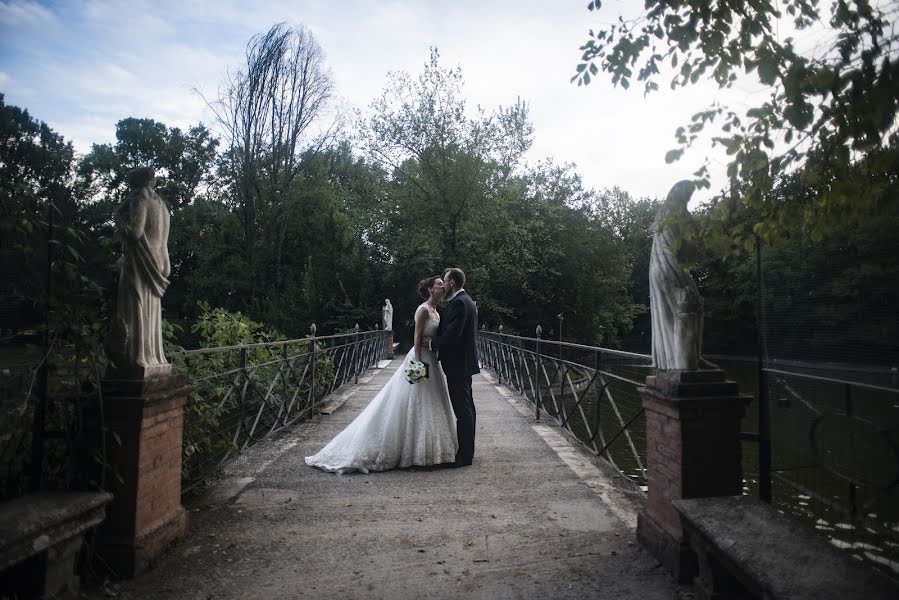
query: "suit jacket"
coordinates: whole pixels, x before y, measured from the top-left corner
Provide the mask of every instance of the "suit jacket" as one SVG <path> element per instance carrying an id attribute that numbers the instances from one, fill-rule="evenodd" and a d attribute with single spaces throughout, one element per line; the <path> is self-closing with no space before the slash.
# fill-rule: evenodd
<path id="1" fill-rule="evenodd" d="M 479 373 L 478 359 L 476 341 L 478 318 L 476 305 L 469 295 L 463 290 L 456 295 L 449 303 L 442 316 L 437 335 L 431 341 L 431 348 L 437 351 L 439 360 L 442 364 L 447 375 L 456 374 L 473 375 Z"/>

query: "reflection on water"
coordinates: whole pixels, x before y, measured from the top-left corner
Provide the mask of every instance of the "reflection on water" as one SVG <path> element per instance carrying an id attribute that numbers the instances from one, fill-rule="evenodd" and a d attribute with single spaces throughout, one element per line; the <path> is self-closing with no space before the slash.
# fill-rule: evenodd
<path id="1" fill-rule="evenodd" d="M 775 479 L 774 490 L 774 504 L 789 515 L 806 523 L 827 538 L 833 546 L 845 551 L 852 557 L 875 565 L 893 576 L 899 576 L 899 541 L 895 537 L 899 529 L 899 524 L 885 520 L 874 513 L 866 513 L 857 523 L 850 522 L 846 510 L 840 510 L 801 493 L 791 492 L 788 485 L 780 484 Z M 831 498 L 836 502 L 840 498 L 835 495 Z"/>

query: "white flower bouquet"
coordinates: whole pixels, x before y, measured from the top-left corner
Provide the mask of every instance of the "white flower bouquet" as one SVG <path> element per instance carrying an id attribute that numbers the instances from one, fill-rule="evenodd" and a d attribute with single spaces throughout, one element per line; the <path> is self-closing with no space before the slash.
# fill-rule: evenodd
<path id="1" fill-rule="evenodd" d="M 407 381 L 412 385 L 428 378 L 429 374 L 429 364 L 422 362 L 413 360 L 405 370 L 404 374 Z"/>

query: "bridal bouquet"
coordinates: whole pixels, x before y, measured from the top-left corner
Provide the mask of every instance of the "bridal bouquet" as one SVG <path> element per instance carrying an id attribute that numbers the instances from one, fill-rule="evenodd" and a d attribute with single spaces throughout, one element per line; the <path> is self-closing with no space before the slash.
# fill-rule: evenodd
<path id="1" fill-rule="evenodd" d="M 405 370 L 405 378 L 410 384 L 414 384 L 428 378 L 429 374 L 429 364 L 422 362 L 413 360 Z"/>

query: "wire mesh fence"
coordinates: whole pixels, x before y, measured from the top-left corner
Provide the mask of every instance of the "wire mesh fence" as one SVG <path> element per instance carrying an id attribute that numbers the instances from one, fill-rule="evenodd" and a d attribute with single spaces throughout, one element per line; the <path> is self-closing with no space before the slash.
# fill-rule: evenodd
<path id="1" fill-rule="evenodd" d="M 899 295 L 897 281 L 888 275 L 896 258 L 894 250 L 886 251 L 860 234 L 821 242 L 800 240 L 760 247 L 756 255 L 759 328 L 760 401 L 770 406 L 772 499 L 774 505 L 811 526 L 854 557 L 882 569 L 894 577 L 899 576 L 899 344 L 899 321 L 896 317 Z"/>
<path id="2" fill-rule="evenodd" d="M 4 340 L 0 365 L 0 501 L 14 498 L 31 491 L 51 490 L 86 489 L 91 485 L 83 463 L 93 457 L 81 455 L 78 450 L 83 440 L 86 399 L 85 389 L 90 387 L 88 365 L 83 365 L 74 348 L 51 342 L 49 347 L 38 338 L 32 340 L 30 336 L 13 336 Z"/>

